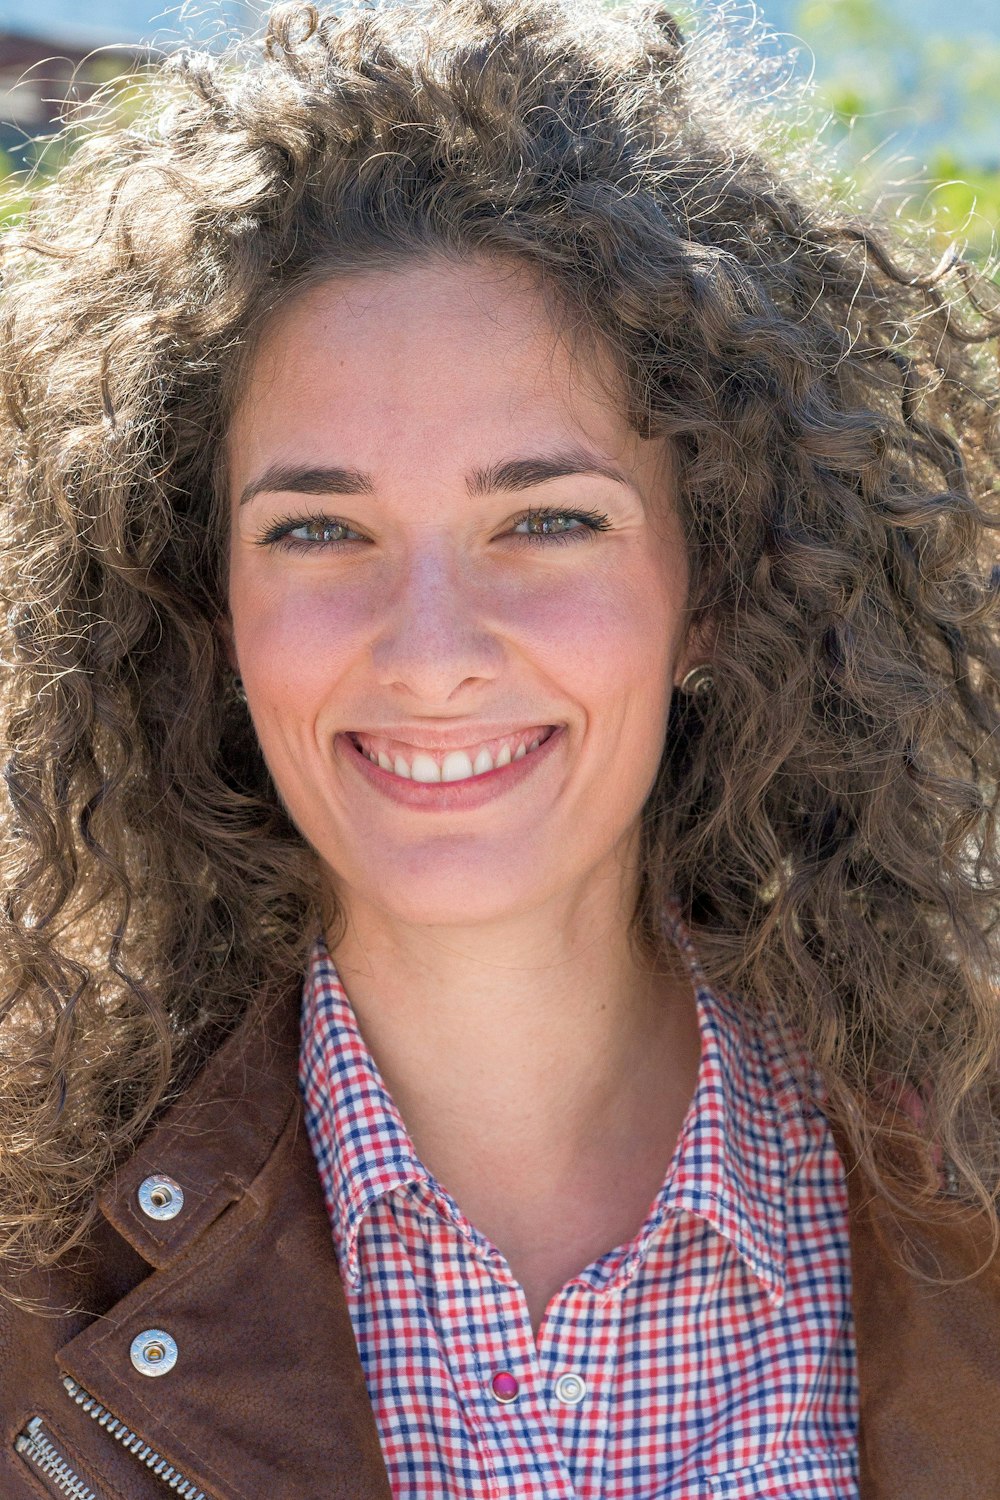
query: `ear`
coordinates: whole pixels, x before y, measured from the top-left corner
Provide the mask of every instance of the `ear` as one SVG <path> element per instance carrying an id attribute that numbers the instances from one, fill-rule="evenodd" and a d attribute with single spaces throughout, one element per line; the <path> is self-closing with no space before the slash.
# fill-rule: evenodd
<path id="1" fill-rule="evenodd" d="M 714 659 L 716 646 L 717 624 L 713 617 L 705 616 L 689 628 L 684 643 L 675 664 L 673 680 L 674 686 L 678 687 L 689 670 L 695 666 L 709 663 Z"/>

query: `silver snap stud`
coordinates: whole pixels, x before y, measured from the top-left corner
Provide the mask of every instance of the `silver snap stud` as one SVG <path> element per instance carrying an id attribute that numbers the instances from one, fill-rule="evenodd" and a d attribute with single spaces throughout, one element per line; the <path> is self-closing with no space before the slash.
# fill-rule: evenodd
<path id="1" fill-rule="evenodd" d="M 174 1340 L 168 1333 L 158 1329 L 148 1329 L 140 1333 L 132 1342 L 130 1349 L 131 1362 L 137 1371 L 148 1376 L 160 1376 L 172 1370 L 177 1361 L 178 1349 Z"/>
<path id="2" fill-rule="evenodd" d="M 143 1181 L 138 1190 L 138 1200 L 143 1213 L 152 1219 L 160 1221 L 173 1219 L 183 1208 L 184 1194 L 179 1184 L 167 1175 L 152 1175 Z"/>
<path id="3" fill-rule="evenodd" d="M 555 1383 L 555 1393 L 559 1401 L 565 1404 L 577 1404 L 582 1401 L 586 1393 L 586 1384 L 581 1376 L 573 1372 L 566 1372 L 559 1376 Z"/>

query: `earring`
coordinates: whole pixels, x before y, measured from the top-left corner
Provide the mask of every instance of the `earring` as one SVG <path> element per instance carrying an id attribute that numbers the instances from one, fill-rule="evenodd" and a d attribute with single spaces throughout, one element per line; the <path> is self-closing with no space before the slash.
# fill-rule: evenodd
<path id="1" fill-rule="evenodd" d="M 231 678 L 230 683 L 230 691 L 233 698 L 242 704 L 246 705 L 248 701 L 245 689 L 241 678 L 238 674 L 234 673 Z"/>
<path id="2" fill-rule="evenodd" d="M 696 697 L 702 697 L 710 693 L 714 685 L 714 677 L 710 667 L 703 663 L 690 668 L 679 684 L 679 690 L 689 696 Z"/>

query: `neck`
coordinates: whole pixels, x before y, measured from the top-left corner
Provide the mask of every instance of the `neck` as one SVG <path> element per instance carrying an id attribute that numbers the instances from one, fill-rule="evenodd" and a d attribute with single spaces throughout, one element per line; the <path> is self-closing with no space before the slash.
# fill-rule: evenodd
<path id="1" fill-rule="evenodd" d="M 645 1137 L 656 1136 L 651 1148 L 662 1172 L 698 1070 L 697 1016 L 687 967 L 672 950 L 658 966 L 636 955 L 619 908 L 600 910 L 593 901 L 544 907 L 489 927 L 421 927 L 395 922 L 365 902 L 352 901 L 346 930 L 332 954 L 367 1044 L 425 1164 L 469 1212 L 477 1184 L 486 1180 L 500 1196 L 506 1188 L 522 1202 L 554 1200 L 596 1167 L 627 1162 Z"/>

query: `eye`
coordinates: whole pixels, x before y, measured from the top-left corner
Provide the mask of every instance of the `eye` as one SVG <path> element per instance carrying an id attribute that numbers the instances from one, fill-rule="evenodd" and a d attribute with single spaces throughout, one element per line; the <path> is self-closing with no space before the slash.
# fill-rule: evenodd
<path id="1" fill-rule="evenodd" d="M 280 546 L 291 550 L 333 546 L 360 535 L 345 523 L 333 517 L 319 515 L 306 517 L 284 517 L 274 522 L 258 539 L 258 544 L 264 546 Z"/>
<path id="2" fill-rule="evenodd" d="M 530 543 L 565 542 L 578 537 L 582 539 L 597 532 L 609 530 L 611 524 L 607 516 L 597 512 L 545 508 L 530 510 L 517 520 L 513 529 L 515 534 L 522 537 Z"/>

